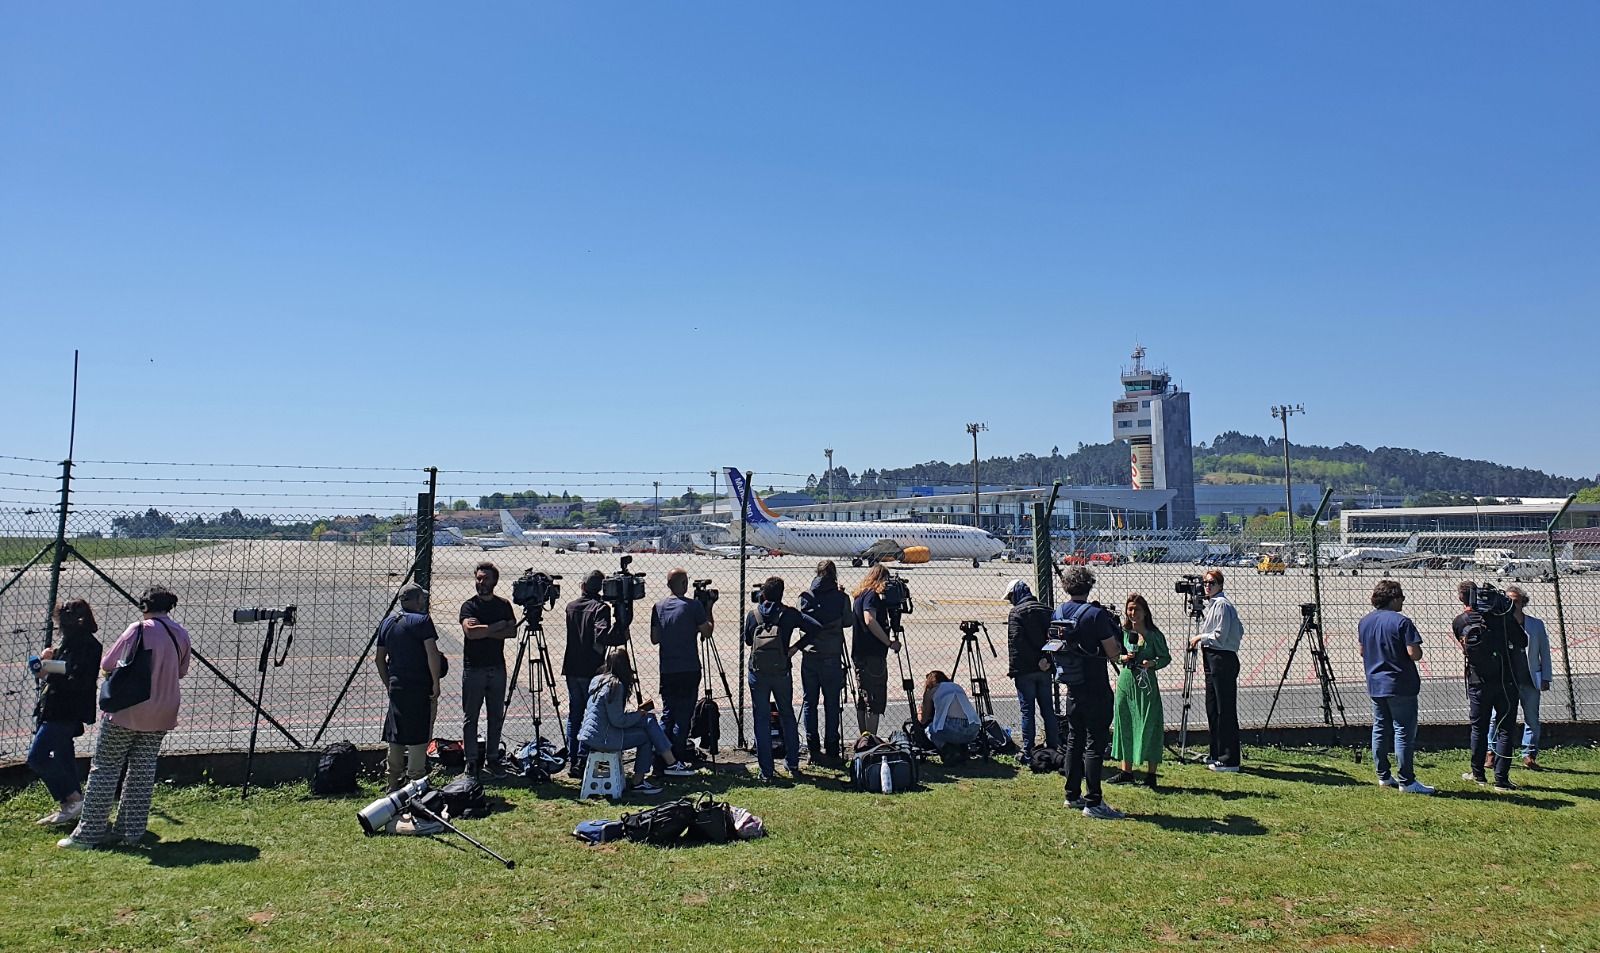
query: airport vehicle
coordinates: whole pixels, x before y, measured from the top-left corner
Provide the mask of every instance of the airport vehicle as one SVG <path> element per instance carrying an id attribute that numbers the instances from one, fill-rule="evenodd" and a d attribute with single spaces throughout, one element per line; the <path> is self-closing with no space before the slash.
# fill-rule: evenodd
<path id="1" fill-rule="evenodd" d="M 1280 557 L 1274 554 L 1265 554 L 1255 565 L 1256 571 L 1260 574 L 1274 574 L 1283 575 L 1286 570 L 1286 564 Z"/>
<path id="2" fill-rule="evenodd" d="M 554 547 L 577 552 L 599 552 L 615 550 L 620 544 L 618 538 L 608 533 L 592 530 L 553 529 L 549 530 L 524 530 L 508 510 L 503 509 L 499 511 L 502 528 L 501 534 L 486 536 L 465 536 L 459 529 L 452 527 L 446 530 L 466 544 L 473 545 L 485 550 L 524 546 Z"/>
<path id="3" fill-rule="evenodd" d="M 725 470 L 737 497 L 744 498 L 748 543 L 793 555 L 850 559 L 853 566 L 890 559 L 912 564 L 938 559 L 970 559 L 975 567 L 980 561 L 992 559 L 1005 550 L 1004 542 L 982 528 L 949 524 L 859 521 L 808 521 L 785 519 L 768 509 L 751 490 L 747 492 L 743 474 L 731 466 Z"/>
<path id="4" fill-rule="evenodd" d="M 1514 550 L 1503 548 L 1479 548 L 1474 550 L 1472 559 L 1475 565 L 1483 570 L 1498 571 L 1509 562 L 1518 559 L 1517 554 Z"/>
<path id="5" fill-rule="evenodd" d="M 1086 553 L 1080 551 L 1063 557 L 1062 561 L 1063 565 L 1106 566 L 1114 566 L 1121 562 L 1120 554 L 1113 552 L 1106 552 Z"/>

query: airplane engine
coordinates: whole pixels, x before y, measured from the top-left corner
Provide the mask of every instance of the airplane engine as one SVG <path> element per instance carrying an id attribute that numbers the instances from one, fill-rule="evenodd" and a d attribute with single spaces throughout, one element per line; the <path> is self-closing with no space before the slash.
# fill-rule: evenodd
<path id="1" fill-rule="evenodd" d="M 923 546 L 908 546 L 903 549 L 899 561 L 906 564 L 918 564 L 930 562 L 931 555 L 929 547 Z"/>

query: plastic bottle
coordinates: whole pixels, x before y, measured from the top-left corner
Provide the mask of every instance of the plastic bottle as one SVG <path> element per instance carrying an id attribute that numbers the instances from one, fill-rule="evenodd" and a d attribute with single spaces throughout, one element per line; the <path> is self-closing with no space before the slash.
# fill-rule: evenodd
<path id="1" fill-rule="evenodd" d="M 893 792 L 893 773 L 889 759 L 886 757 L 880 761 L 880 781 L 881 793 L 888 794 Z"/>

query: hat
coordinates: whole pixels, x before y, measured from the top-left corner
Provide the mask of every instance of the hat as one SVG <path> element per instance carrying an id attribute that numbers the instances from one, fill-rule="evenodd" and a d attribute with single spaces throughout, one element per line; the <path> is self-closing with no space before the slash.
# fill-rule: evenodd
<path id="1" fill-rule="evenodd" d="M 411 582 L 403 586 L 399 592 L 398 601 L 401 605 L 427 599 L 430 591 L 415 582 Z"/>
<path id="2" fill-rule="evenodd" d="M 1011 582 L 1006 591 L 1005 598 L 1009 601 L 1015 602 L 1023 597 L 1032 595 L 1031 589 L 1027 581 L 1021 578 L 1016 578 Z"/>

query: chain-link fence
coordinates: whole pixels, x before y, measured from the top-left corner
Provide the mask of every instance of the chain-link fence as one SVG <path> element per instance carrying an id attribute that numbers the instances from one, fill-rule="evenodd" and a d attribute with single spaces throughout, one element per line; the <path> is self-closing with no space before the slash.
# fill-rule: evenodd
<path id="1" fill-rule="evenodd" d="M 85 598 L 94 606 L 106 646 L 138 615 L 129 597 L 158 583 L 181 598 L 173 616 L 190 629 L 197 659 L 184 683 L 180 725 L 166 740 L 166 751 L 241 751 L 248 741 L 260 692 L 262 750 L 379 739 L 386 701 L 369 651 L 375 628 L 413 573 L 429 582 L 442 651 L 452 660 L 434 734 L 459 737 L 462 640 L 455 610 L 473 593 L 473 568 L 486 559 L 501 569 L 501 596 L 526 568 L 562 575 L 563 597 L 545 621 L 546 652 L 511 641 L 505 657 L 547 657 L 560 688 L 535 698 L 526 661 L 507 714 L 506 744 L 531 738 L 536 703 L 546 720 L 543 735 L 561 736 L 555 713 L 570 705 L 560 673 L 565 644 L 564 606 L 589 570 L 616 571 L 619 554 L 571 551 L 589 544 L 429 530 L 428 477 L 407 477 L 361 486 L 359 492 L 386 494 L 389 516 L 247 515 L 240 509 L 182 512 L 70 501 L 64 520 L 58 503 L 0 507 L 0 687 L 0 764 L 22 761 L 31 735 L 36 686 L 25 660 L 49 640 L 51 599 Z M 1050 541 L 1056 568 L 1081 562 L 1096 574 L 1095 599 L 1119 608 L 1130 593 L 1143 593 L 1172 650 L 1173 665 L 1158 674 L 1169 726 L 1183 718 L 1184 641 L 1196 626 L 1175 583 L 1218 567 L 1245 628 L 1239 685 L 1240 721 L 1247 728 L 1370 722 L 1355 632 L 1378 578 L 1398 579 L 1424 638 L 1422 722 L 1465 721 L 1461 655 L 1449 634 L 1459 579 L 1520 585 L 1549 626 L 1554 684 L 1542 707 L 1547 723 L 1600 717 L 1600 567 L 1589 573 L 1583 539 L 1486 524 L 1467 534 L 1396 534 L 1392 540 L 1340 541 L 1336 522 L 1319 527 L 1315 559 L 1306 522 L 1289 539 L 1281 518 L 1185 532 L 1058 529 Z M 750 738 L 756 720 L 745 704 L 738 632 L 751 586 L 772 575 L 786 580 L 791 604 L 810 582 L 818 558 L 740 550 L 725 502 L 721 513 L 655 521 L 653 530 L 621 534 L 649 588 L 633 627 L 635 654 L 647 694 L 658 685 L 658 653 L 648 640 L 649 603 L 664 596 L 667 570 L 680 566 L 718 590 L 714 664 L 703 680 L 722 705 L 724 742 Z M 1033 565 L 1029 540 L 1018 538 L 1002 560 L 938 560 L 893 566 L 908 580 L 914 609 L 903 618 L 905 653 L 918 688 L 925 672 L 939 667 L 967 684 L 981 665 L 1001 722 L 1015 726 L 1019 709 L 1007 672 L 1005 590 L 1015 576 L 1035 586 L 1053 574 Z M 298 609 L 298 625 L 280 633 L 261 670 L 266 623 L 234 624 L 235 607 Z M 889 725 L 903 718 L 909 701 L 891 660 Z M 841 585 L 852 590 L 868 569 L 839 553 Z M 1190 726 L 1203 729 L 1203 675 L 1196 673 Z M 1326 693 L 1315 662 L 1325 640 L 1331 687 Z M 963 642 L 962 621 L 982 621 L 988 629 Z M 855 725 L 853 692 L 847 691 L 845 726 Z M 636 501 L 660 488 L 634 480 Z"/>

